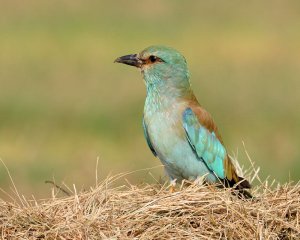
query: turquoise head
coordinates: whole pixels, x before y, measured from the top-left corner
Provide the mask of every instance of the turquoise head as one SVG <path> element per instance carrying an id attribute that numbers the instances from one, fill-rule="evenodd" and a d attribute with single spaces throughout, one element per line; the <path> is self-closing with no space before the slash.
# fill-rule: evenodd
<path id="1" fill-rule="evenodd" d="M 150 91 L 153 89 L 156 91 L 168 93 L 169 92 L 177 93 L 181 92 L 184 93 L 190 90 L 189 73 L 186 60 L 181 53 L 174 49 L 169 47 L 163 46 L 151 46 L 136 54 L 132 54 L 117 58 L 115 61 L 116 62 L 122 63 L 140 68 L 147 87 L 147 90 Z"/>

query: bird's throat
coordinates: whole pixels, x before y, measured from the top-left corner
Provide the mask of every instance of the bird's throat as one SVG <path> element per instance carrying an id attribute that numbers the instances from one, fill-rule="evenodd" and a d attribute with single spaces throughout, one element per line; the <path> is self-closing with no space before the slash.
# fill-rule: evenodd
<path id="1" fill-rule="evenodd" d="M 147 94 L 145 103 L 145 107 L 144 112 L 145 110 L 148 114 L 152 114 L 158 111 L 162 111 L 167 110 L 171 108 L 175 105 L 181 102 L 186 101 L 194 97 L 194 96 L 191 89 L 189 87 L 188 89 L 184 88 L 180 88 L 168 85 L 158 86 L 160 85 L 154 84 L 152 85 L 148 84 L 147 87 Z"/>

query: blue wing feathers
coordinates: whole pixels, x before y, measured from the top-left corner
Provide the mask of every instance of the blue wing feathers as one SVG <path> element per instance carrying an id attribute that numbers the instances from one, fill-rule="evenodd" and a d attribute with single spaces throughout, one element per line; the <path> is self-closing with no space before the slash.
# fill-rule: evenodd
<path id="1" fill-rule="evenodd" d="M 224 179 L 225 177 L 225 172 L 223 162 L 227 154 L 225 149 L 214 133 L 209 131 L 203 126 L 199 122 L 197 117 L 194 113 L 191 108 L 187 108 L 183 113 L 183 126 L 186 132 L 189 143 L 196 153 L 198 158 L 202 159 L 211 172 L 212 170 L 219 178 Z"/>

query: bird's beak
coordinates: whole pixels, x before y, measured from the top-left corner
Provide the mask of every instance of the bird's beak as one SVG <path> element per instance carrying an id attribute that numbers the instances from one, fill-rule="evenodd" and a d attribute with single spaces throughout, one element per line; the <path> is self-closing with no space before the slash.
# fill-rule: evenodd
<path id="1" fill-rule="evenodd" d="M 138 55 L 136 54 L 132 54 L 130 55 L 126 55 L 118 58 L 113 62 L 121 63 L 133 66 L 140 68 L 142 65 L 142 60 L 138 58 Z"/>

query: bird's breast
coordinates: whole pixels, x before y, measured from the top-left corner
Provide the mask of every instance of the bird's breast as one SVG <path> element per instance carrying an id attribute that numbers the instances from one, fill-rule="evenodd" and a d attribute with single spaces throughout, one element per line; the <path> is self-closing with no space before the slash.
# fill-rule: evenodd
<path id="1" fill-rule="evenodd" d="M 204 163 L 198 160 L 187 139 L 185 131 L 183 127 L 182 113 L 188 107 L 185 101 L 178 101 L 173 103 L 166 108 L 161 108 L 161 106 L 166 106 L 161 104 L 159 109 L 157 106 L 145 106 L 144 113 L 144 120 L 147 127 L 148 136 L 152 146 L 161 162 L 163 163 L 168 174 L 171 178 L 179 180 L 186 179 L 192 180 L 204 175 L 209 174 L 209 172 Z M 214 174 L 207 177 L 212 181 L 216 180 Z"/>
<path id="2" fill-rule="evenodd" d="M 144 113 L 144 117 L 147 127 L 150 140 L 155 150 L 161 158 L 165 158 L 169 156 L 179 142 L 185 140 L 185 134 L 182 123 L 182 114 L 183 104 L 179 102 L 174 102 L 165 108 L 157 109 L 149 109 L 149 106 L 145 106 Z"/>

